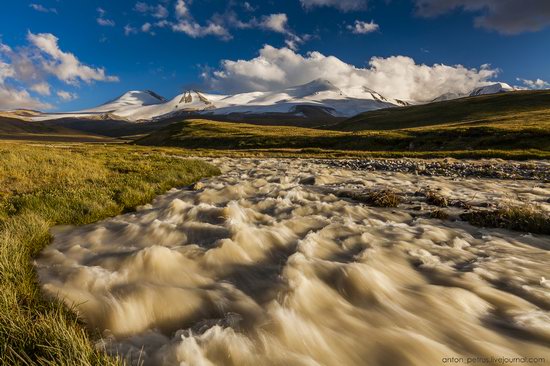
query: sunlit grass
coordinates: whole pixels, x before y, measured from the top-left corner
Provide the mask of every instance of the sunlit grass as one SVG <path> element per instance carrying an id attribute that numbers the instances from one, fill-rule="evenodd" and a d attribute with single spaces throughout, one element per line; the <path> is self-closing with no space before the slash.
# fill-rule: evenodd
<path id="1" fill-rule="evenodd" d="M 300 154 L 306 156 L 363 156 L 396 157 L 406 156 L 415 157 L 445 157 L 470 158 L 492 157 L 510 159 L 533 159 L 550 157 L 550 130 L 538 131 L 528 129 L 512 130 L 501 128 L 497 129 L 485 127 L 435 128 L 416 130 L 405 130 L 344 132 L 285 126 L 262 126 L 239 123 L 219 122 L 204 120 L 185 120 L 170 125 L 136 141 L 137 144 L 160 146 L 175 146 L 193 150 L 198 152 L 222 150 L 233 154 L 237 151 L 253 150 L 257 153 L 280 153 Z"/>
<path id="2" fill-rule="evenodd" d="M 0 364 L 85 365 L 104 365 L 120 363 L 94 347 L 92 341 L 97 335 L 88 333 L 73 313 L 57 301 L 43 299 L 39 290 L 32 260 L 50 241 L 49 228 L 57 224 L 85 224 L 118 214 L 150 201 L 157 195 L 173 187 L 187 185 L 203 177 L 219 173 L 217 169 L 201 161 L 184 159 L 158 151 L 141 149 L 137 147 L 89 145 L 36 145 L 2 142 L 0 148 Z"/>

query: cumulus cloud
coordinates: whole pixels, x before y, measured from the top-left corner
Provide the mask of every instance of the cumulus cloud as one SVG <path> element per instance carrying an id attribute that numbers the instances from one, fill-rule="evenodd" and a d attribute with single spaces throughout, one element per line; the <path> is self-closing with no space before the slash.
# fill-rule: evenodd
<path id="1" fill-rule="evenodd" d="M 15 75 L 15 71 L 11 65 L 4 62 L 3 63 L 0 59 L 0 84 L 4 83 L 5 80 L 9 78 L 13 78 Z"/>
<path id="2" fill-rule="evenodd" d="M 47 8 L 40 4 L 32 3 L 28 6 L 31 8 L 35 10 L 36 11 L 44 13 L 53 13 L 57 14 L 57 9 L 55 8 Z"/>
<path id="3" fill-rule="evenodd" d="M 172 31 L 184 33 L 189 36 L 193 38 L 200 38 L 211 35 L 218 36 L 219 38 L 227 40 L 232 38 L 232 37 L 227 29 L 221 25 L 210 22 L 206 25 L 202 25 L 194 21 L 186 20 L 181 20 L 181 21 L 172 25 Z"/>
<path id="4" fill-rule="evenodd" d="M 48 96 L 52 94 L 52 87 L 49 82 L 50 78 L 54 77 L 66 84 L 76 85 L 81 82 L 90 83 L 94 81 L 117 81 L 118 77 L 106 75 L 104 68 L 96 68 L 82 64 L 74 54 L 62 51 L 59 47 L 57 38 L 51 34 L 35 34 L 28 32 L 27 37 L 29 45 L 13 49 L 9 46 L 0 42 L 0 109 L 26 108 L 37 109 L 48 109 L 52 106 L 39 100 L 37 96 Z M 67 94 L 55 93 L 61 98 L 66 100 Z"/>
<path id="5" fill-rule="evenodd" d="M 61 100 L 67 102 L 67 101 L 71 101 L 78 98 L 77 94 L 61 90 L 59 90 L 56 94 Z"/>
<path id="6" fill-rule="evenodd" d="M 379 30 L 380 28 L 378 24 L 374 23 L 374 21 L 368 22 L 357 20 L 356 20 L 353 25 L 348 25 L 347 28 L 349 30 L 353 33 L 356 34 L 366 34 L 374 32 Z"/>
<path id="7" fill-rule="evenodd" d="M 345 12 L 352 11 L 362 10 L 366 9 L 368 4 L 368 0 L 299 0 L 304 8 L 308 9 L 316 7 L 333 7 Z"/>
<path id="8" fill-rule="evenodd" d="M 182 32 L 193 38 L 199 38 L 211 35 L 218 36 L 219 38 L 227 40 L 232 38 L 232 37 L 228 29 L 222 24 L 216 23 L 211 20 L 204 25 L 202 25 L 195 20 L 191 14 L 185 0 L 177 0 L 175 7 L 176 16 L 178 21 L 171 26 L 172 30 L 176 32 Z"/>
<path id="9" fill-rule="evenodd" d="M 276 13 L 278 14 L 273 14 L 263 17 L 261 22 L 259 23 L 262 28 L 276 32 L 281 33 L 287 33 L 288 18 L 286 14 L 282 13 Z"/>
<path id="10" fill-rule="evenodd" d="M 39 94 L 44 96 L 48 96 L 51 95 L 50 85 L 46 82 L 44 81 L 33 85 L 29 88 L 33 91 Z"/>
<path id="11" fill-rule="evenodd" d="M 288 24 L 288 18 L 287 14 L 283 13 L 277 13 L 264 16 L 259 20 L 253 19 L 247 23 L 249 27 L 254 27 L 266 30 L 271 31 L 285 35 L 285 43 L 290 49 L 297 50 L 299 46 L 309 39 L 310 35 L 302 35 L 300 36 L 294 33 L 290 28 Z"/>
<path id="12" fill-rule="evenodd" d="M 140 29 L 127 24 L 124 30 L 126 35 L 135 34 L 141 32 L 153 33 L 153 28 L 159 28 L 170 29 L 175 32 L 183 33 L 193 38 L 201 38 L 209 36 L 213 36 L 223 40 L 228 40 L 233 39 L 232 30 L 237 29 L 259 29 L 279 33 L 285 36 L 285 42 L 287 46 L 295 49 L 311 37 L 308 35 L 298 35 L 293 32 L 288 23 L 289 21 L 287 14 L 281 13 L 269 14 L 242 20 L 234 9 L 237 6 L 235 2 L 230 2 L 224 12 L 217 12 L 212 14 L 208 20 L 204 21 L 197 21 L 190 10 L 191 0 L 177 0 L 174 4 L 174 19 L 167 18 L 168 12 L 161 11 L 162 16 L 157 16 L 158 20 L 144 24 Z M 139 2 L 134 6 L 134 10 L 144 14 L 154 14 L 158 7 L 143 2 Z M 253 12 L 257 9 L 247 2 L 245 2 L 239 6 L 247 12 Z"/>
<path id="13" fill-rule="evenodd" d="M 46 109 L 51 108 L 51 105 L 42 102 L 34 98 L 24 89 L 11 86 L 5 82 L 9 79 L 14 79 L 17 75 L 16 70 L 9 64 L 0 60 L 0 110 L 5 109 L 15 109 L 19 108 L 38 109 Z M 11 50 L 8 46 L 0 44 L 0 57 L 6 52 Z"/>
<path id="14" fill-rule="evenodd" d="M 546 81 L 539 78 L 532 80 L 520 78 L 517 78 L 517 81 L 522 82 L 522 84 L 526 87 L 530 89 L 546 89 L 550 88 L 550 83 Z"/>
<path id="15" fill-rule="evenodd" d="M 498 71 L 485 64 L 478 69 L 458 65 L 452 66 L 438 64 L 430 66 L 416 63 L 412 58 L 403 56 L 394 56 L 386 58 L 374 57 L 369 61 L 368 67 L 360 68 L 346 63 L 334 56 L 326 56 L 318 52 L 311 52 L 303 56 L 288 48 L 277 48 L 267 45 L 261 49 L 258 57 L 250 60 L 223 60 L 219 69 L 212 72 L 204 72 L 203 77 L 211 88 L 228 92 L 235 92 L 276 90 L 306 83 L 322 77 L 342 89 L 360 87 L 364 86 L 375 90 L 389 97 L 420 102 L 429 101 L 445 93 L 467 93 L 476 87 L 490 84 L 489 80 L 497 75 Z"/>
<path id="16" fill-rule="evenodd" d="M 4 84 L 0 84 L 0 109 L 6 110 L 23 108 L 24 109 L 33 109 L 42 110 L 51 109 L 52 105 L 43 102 L 37 99 L 32 97 L 26 90 L 22 89 L 17 89 Z"/>
<path id="17" fill-rule="evenodd" d="M 504 34 L 516 34 L 527 32 L 538 31 L 546 27 L 550 26 L 550 1 L 546 0 L 525 0 L 521 1 L 515 0 L 415 0 L 418 15 L 426 17 L 434 17 L 457 9 L 461 9 L 478 14 L 475 19 L 475 26 L 497 31 Z"/>
<path id="18" fill-rule="evenodd" d="M 62 51 L 58 45 L 58 38 L 49 33 L 34 34 L 29 32 L 27 36 L 28 41 L 42 53 L 41 65 L 45 71 L 55 76 L 60 80 L 69 84 L 76 85 L 81 81 L 88 83 L 95 81 L 118 81 L 118 77 L 106 75 L 105 69 L 91 67 L 80 62 L 74 54 Z"/>

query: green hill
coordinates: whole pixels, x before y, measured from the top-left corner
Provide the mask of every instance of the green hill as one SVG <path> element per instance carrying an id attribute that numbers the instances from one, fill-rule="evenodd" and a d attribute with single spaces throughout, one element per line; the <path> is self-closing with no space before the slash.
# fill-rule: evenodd
<path id="1" fill-rule="evenodd" d="M 463 129 L 446 129 L 436 128 L 425 130 L 362 131 L 354 132 L 327 130 L 282 126 L 262 126 L 239 123 L 217 122 L 205 120 L 183 120 L 163 128 L 135 141 L 138 144 L 156 146 L 172 146 L 190 149 L 225 150 L 239 151 L 248 150 L 284 149 L 301 150 L 306 153 L 315 152 L 321 155 L 331 152 L 340 151 L 344 155 L 354 152 L 395 155 L 422 156 L 487 157 L 518 158 L 550 158 L 550 130 L 542 131 L 518 128 L 511 130 L 482 127 Z"/>
<path id="2" fill-rule="evenodd" d="M 454 100 L 415 106 L 380 110 L 363 113 L 335 125 L 331 128 L 336 130 L 349 131 L 376 130 L 389 130 L 434 127 L 442 128 L 471 127 L 480 127 L 501 128 L 509 130 L 519 129 L 550 130 L 550 91 L 521 91 L 509 93 L 465 98 Z"/>
<path id="3" fill-rule="evenodd" d="M 0 139 L 9 140 L 27 140 L 81 142 L 105 142 L 112 141 L 113 139 L 90 132 L 80 131 L 52 123 L 44 122 L 33 122 L 11 117 L 0 116 Z"/>

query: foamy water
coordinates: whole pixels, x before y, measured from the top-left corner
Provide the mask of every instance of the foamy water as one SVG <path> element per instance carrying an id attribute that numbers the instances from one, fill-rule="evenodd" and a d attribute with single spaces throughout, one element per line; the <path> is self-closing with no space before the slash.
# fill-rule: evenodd
<path id="1" fill-rule="evenodd" d="M 544 357 L 550 362 L 550 237 L 508 231 L 477 228 L 460 221 L 441 221 L 415 215 L 414 201 L 397 209 L 372 208 L 332 194 L 339 189 L 371 189 L 392 187 L 412 198 L 418 189 L 430 187 L 450 197 L 477 204 L 510 200 L 537 202 L 542 209 L 549 209 L 550 184 L 532 181 L 453 180 L 442 177 L 429 178 L 397 173 L 339 171 L 301 160 L 214 160 L 225 174 L 207 181 L 197 190 L 174 190 L 132 213 L 83 227 L 58 229 L 54 241 L 36 262 L 44 292 L 75 306 L 91 328 L 100 330 L 105 338 L 98 346 L 110 353 L 122 355 L 135 365 L 438 365 L 447 357 Z"/>

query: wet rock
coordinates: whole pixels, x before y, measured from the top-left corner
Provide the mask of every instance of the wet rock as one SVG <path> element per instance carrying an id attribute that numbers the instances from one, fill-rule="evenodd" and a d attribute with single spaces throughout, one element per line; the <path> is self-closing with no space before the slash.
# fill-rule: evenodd
<path id="1" fill-rule="evenodd" d="M 314 176 L 310 176 L 310 177 L 303 178 L 298 182 L 302 185 L 315 185 L 316 181 L 316 178 Z"/>

